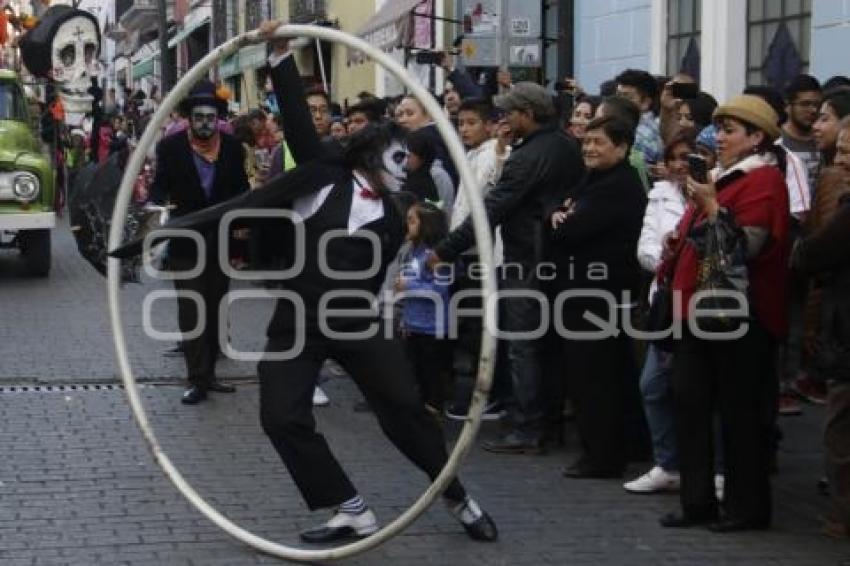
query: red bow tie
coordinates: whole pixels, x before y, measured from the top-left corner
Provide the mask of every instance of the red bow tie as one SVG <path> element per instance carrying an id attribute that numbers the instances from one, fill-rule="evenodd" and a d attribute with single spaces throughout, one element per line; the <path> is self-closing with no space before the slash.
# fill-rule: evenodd
<path id="1" fill-rule="evenodd" d="M 363 198 L 373 200 L 378 200 L 381 198 L 379 194 L 370 188 L 366 187 L 361 187 L 359 195 Z"/>

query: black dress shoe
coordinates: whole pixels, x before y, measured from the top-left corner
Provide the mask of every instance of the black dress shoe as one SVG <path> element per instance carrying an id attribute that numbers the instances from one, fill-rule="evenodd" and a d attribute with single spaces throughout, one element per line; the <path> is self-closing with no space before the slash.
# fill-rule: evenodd
<path id="1" fill-rule="evenodd" d="M 512 454 L 542 454 L 545 450 L 544 446 L 541 440 L 520 435 L 515 432 L 512 432 L 504 436 L 495 440 L 485 441 L 482 445 L 484 450 L 495 453 Z"/>
<path id="2" fill-rule="evenodd" d="M 758 520 L 742 519 L 730 517 L 725 518 L 708 524 L 708 530 L 717 533 L 723 533 L 753 530 L 764 530 L 769 528 L 771 522 L 763 520 Z"/>
<path id="3" fill-rule="evenodd" d="M 207 385 L 207 389 L 210 391 L 220 393 L 233 393 L 237 390 L 234 386 L 218 380 L 214 380 Z"/>
<path id="4" fill-rule="evenodd" d="M 492 518 L 484 510 L 481 515 L 477 520 L 470 524 L 462 523 L 464 529 L 470 538 L 474 540 L 486 542 L 495 542 L 498 538 L 498 530 Z"/>
<path id="5" fill-rule="evenodd" d="M 200 386 L 194 385 L 185 390 L 181 399 L 181 404 L 193 405 L 199 403 L 207 398 L 207 393 L 206 389 Z"/>
<path id="6" fill-rule="evenodd" d="M 695 513 L 691 513 L 671 512 L 661 517 L 659 522 L 662 527 L 669 528 L 687 528 L 700 525 L 705 525 L 717 521 L 718 516 L 717 512 Z"/>
<path id="7" fill-rule="evenodd" d="M 371 535 L 378 530 L 378 522 L 370 509 L 359 514 L 338 513 L 322 526 L 302 532 L 299 536 L 304 543 L 321 544 L 330 543 L 352 538 L 360 538 Z"/>
<path id="8" fill-rule="evenodd" d="M 469 537 L 474 540 L 486 542 L 495 542 L 498 538 L 498 530 L 495 523 L 486 511 L 482 510 L 478 503 L 468 497 L 464 501 L 460 502 L 452 501 L 447 499 L 446 502 L 450 513 L 458 519 Z"/>

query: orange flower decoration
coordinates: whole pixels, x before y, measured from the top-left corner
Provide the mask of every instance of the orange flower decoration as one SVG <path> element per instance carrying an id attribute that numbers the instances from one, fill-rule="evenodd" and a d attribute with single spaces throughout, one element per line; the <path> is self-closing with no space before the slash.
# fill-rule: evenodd
<path id="1" fill-rule="evenodd" d="M 224 85 L 219 85 L 216 89 L 215 93 L 216 97 L 222 100 L 227 101 L 231 100 L 232 94 L 230 88 Z"/>

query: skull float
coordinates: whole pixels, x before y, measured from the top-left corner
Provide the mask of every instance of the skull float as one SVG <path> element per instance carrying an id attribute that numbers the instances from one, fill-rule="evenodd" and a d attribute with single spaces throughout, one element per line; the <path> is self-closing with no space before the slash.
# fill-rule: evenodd
<path id="1" fill-rule="evenodd" d="M 91 79 L 98 74 L 98 60 L 101 44 L 99 25 L 94 16 L 88 12 L 64 5 L 57 5 L 48 9 L 39 21 L 38 25 L 27 33 L 20 42 L 22 58 L 27 68 L 34 76 L 53 79 L 65 110 L 66 122 L 70 125 L 80 125 L 85 114 L 92 111 L 93 96 L 88 92 L 92 85 Z"/>

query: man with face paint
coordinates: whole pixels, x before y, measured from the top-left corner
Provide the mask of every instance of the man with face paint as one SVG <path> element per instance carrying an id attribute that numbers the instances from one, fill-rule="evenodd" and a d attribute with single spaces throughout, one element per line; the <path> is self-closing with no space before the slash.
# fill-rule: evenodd
<path id="1" fill-rule="evenodd" d="M 172 216 L 179 217 L 222 202 L 250 189 L 244 166 L 244 151 L 240 142 L 218 129 L 217 122 L 226 110 L 226 102 L 216 97 L 214 85 L 205 79 L 196 85 L 181 105 L 181 112 L 189 118 L 189 128 L 167 137 L 158 144 L 156 151 L 156 173 L 151 192 L 151 202 L 162 205 L 168 203 L 173 207 Z M 199 252 L 197 244 L 186 238 L 177 238 L 169 243 L 168 256 L 169 268 L 174 271 L 186 271 L 202 264 L 201 273 L 194 277 L 181 278 L 174 281 L 177 291 L 201 296 L 201 304 L 187 297 L 178 298 L 178 321 L 181 332 L 186 336 L 181 347 L 186 361 L 189 385 L 182 397 L 183 404 L 196 404 L 206 399 L 209 391 L 231 393 L 235 388 L 216 380 L 215 365 L 219 350 L 219 303 L 228 290 L 228 279 L 219 266 L 217 226 L 202 232 L 204 253 Z M 199 334 L 193 331 L 200 322 L 202 326 Z"/>

